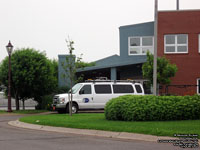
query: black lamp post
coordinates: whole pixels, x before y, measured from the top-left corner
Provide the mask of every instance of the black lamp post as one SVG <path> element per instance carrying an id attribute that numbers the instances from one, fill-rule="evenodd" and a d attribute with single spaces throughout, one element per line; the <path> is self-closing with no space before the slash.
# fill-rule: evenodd
<path id="1" fill-rule="evenodd" d="M 9 68 L 8 77 L 8 112 L 12 112 L 11 103 L 11 55 L 13 50 L 13 46 L 9 40 L 8 46 L 7 44 L 6 48 L 9 56 L 9 66 L 8 70 Z"/>

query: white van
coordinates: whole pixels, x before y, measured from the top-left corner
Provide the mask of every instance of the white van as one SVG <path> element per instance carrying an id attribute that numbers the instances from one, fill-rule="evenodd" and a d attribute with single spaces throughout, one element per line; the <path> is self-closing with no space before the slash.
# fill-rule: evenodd
<path id="1" fill-rule="evenodd" d="M 111 80 L 99 81 L 94 80 L 87 82 L 83 83 L 79 83 L 73 86 L 72 91 L 73 96 L 72 113 L 77 113 L 79 109 L 80 110 L 85 109 L 104 109 L 106 103 L 111 99 L 119 96 L 126 95 L 144 95 L 144 90 L 142 84 L 129 81 L 109 81 Z M 69 98 L 68 100 L 69 93 L 64 93 L 66 94 L 59 94 L 54 96 L 53 103 L 52 105 L 54 110 L 58 111 L 58 113 L 68 112 L 69 106 L 68 107 Z"/>

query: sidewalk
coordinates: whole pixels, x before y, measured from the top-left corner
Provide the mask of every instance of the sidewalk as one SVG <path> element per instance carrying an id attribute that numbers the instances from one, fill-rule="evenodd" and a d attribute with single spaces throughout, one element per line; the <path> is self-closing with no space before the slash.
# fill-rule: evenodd
<path id="1" fill-rule="evenodd" d="M 99 130 L 78 129 L 68 128 L 59 127 L 55 127 L 40 125 L 30 124 L 22 122 L 21 122 L 18 120 L 14 121 L 12 121 L 8 122 L 9 125 L 21 128 L 31 129 L 36 130 L 46 131 L 62 133 L 66 133 L 84 135 L 95 136 L 102 137 L 113 138 L 131 140 L 140 140 L 145 141 L 156 142 L 159 140 L 175 140 L 178 138 L 168 137 L 156 136 L 140 134 L 131 133 L 121 132 L 101 131 Z"/>

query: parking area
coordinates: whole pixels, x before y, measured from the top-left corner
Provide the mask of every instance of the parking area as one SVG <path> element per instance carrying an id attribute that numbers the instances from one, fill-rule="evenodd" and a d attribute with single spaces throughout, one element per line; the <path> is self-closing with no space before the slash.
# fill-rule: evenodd
<path id="1" fill-rule="evenodd" d="M 1 93 L 0 91 L 0 110 L 7 110 L 8 100 L 2 91 Z M 27 110 L 31 110 L 35 109 L 35 107 L 37 104 L 38 103 L 32 100 L 33 99 L 29 99 L 25 101 L 25 109 Z M 12 106 L 12 110 L 15 110 L 16 106 L 15 108 L 16 105 L 15 104 L 15 99 L 12 98 L 11 101 Z M 22 106 L 22 101 L 20 101 L 20 109 L 22 109 L 22 108 L 23 104 Z"/>

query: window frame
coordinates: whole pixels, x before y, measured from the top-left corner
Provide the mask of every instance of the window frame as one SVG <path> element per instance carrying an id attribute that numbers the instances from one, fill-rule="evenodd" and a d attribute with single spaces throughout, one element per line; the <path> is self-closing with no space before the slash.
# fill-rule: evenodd
<path id="1" fill-rule="evenodd" d="M 200 33 L 198 36 L 198 44 L 199 54 L 200 52 Z"/>
<path id="2" fill-rule="evenodd" d="M 128 54 L 131 55 L 146 55 L 146 53 L 142 53 L 142 49 L 145 48 L 152 47 L 153 50 L 154 50 L 154 36 L 131 36 L 129 37 L 128 38 Z M 152 46 L 143 46 L 142 43 L 143 45 L 142 40 L 144 38 L 148 38 L 151 37 L 152 39 Z M 131 38 L 140 38 L 140 46 L 131 46 L 130 43 Z M 140 53 L 138 54 L 132 54 L 130 53 L 131 49 L 132 48 L 139 48 L 140 49 Z M 154 51 L 152 51 L 153 54 Z"/>
<path id="3" fill-rule="evenodd" d="M 188 52 L 188 34 L 165 34 L 164 37 L 164 53 L 167 54 L 187 54 Z M 186 44 L 178 44 L 177 42 L 178 40 L 177 39 L 178 35 L 186 35 L 187 40 L 186 38 Z M 175 37 L 175 43 L 173 44 L 166 44 L 166 37 L 170 35 L 174 35 Z M 187 46 L 187 51 L 185 52 L 178 52 L 177 48 L 178 50 L 178 46 Z M 166 47 L 169 46 L 174 46 L 175 47 L 175 51 L 173 52 L 166 52 Z"/>
<path id="4" fill-rule="evenodd" d="M 197 94 L 200 95 L 200 91 L 199 93 L 200 90 L 200 88 L 199 81 L 200 83 L 200 78 L 197 78 Z"/>

